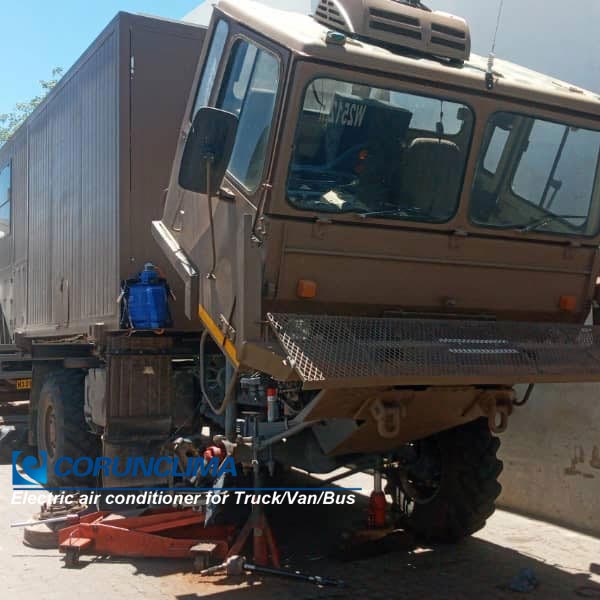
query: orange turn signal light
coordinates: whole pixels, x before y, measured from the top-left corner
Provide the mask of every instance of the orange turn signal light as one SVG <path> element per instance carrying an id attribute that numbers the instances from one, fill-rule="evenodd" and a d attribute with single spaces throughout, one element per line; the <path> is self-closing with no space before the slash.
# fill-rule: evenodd
<path id="1" fill-rule="evenodd" d="M 571 312 L 575 312 L 577 307 L 577 300 L 576 296 L 561 296 L 559 302 L 559 306 L 561 310 Z"/>
<path id="2" fill-rule="evenodd" d="M 315 297 L 317 292 L 317 285 L 315 281 L 302 279 L 298 281 L 297 288 L 297 297 L 305 299 L 310 299 Z"/>

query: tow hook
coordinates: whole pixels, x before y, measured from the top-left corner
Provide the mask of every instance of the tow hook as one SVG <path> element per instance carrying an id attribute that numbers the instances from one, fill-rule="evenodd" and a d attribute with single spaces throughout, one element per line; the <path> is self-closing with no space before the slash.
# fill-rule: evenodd
<path id="1" fill-rule="evenodd" d="M 477 403 L 485 416 L 487 416 L 490 431 L 496 434 L 504 433 L 508 426 L 508 418 L 512 413 L 516 398 L 515 393 L 513 389 L 501 391 L 485 391 L 480 394 L 477 399 Z"/>

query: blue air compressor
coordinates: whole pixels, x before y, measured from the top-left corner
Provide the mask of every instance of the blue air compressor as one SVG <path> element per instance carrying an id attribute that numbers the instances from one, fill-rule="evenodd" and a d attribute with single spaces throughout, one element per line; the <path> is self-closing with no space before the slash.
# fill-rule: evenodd
<path id="1" fill-rule="evenodd" d="M 169 298 L 173 296 L 166 279 L 162 277 L 157 268 L 151 262 L 144 265 L 144 270 L 135 277 L 122 282 L 120 295 L 121 317 L 121 327 L 137 329 L 159 329 L 172 327 L 172 320 L 169 305 Z"/>

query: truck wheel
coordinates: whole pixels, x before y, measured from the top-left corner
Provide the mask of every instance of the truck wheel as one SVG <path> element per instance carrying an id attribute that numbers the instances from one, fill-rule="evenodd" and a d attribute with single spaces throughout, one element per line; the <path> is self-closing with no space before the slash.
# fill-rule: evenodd
<path id="1" fill-rule="evenodd" d="M 392 494 L 401 526 L 414 533 L 417 537 L 427 541 L 454 542 L 471 535 L 485 526 L 486 521 L 495 511 L 495 502 L 502 489 L 497 480 L 504 465 L 496 456 L 501 441 L 490 433 L 487 419 L 479 419 L 468 424 L 445 431 L 411 445 L 415 450 L 414 459 L 386 472 L 388 479 L 387 492 Z"/>
<path id="2" fill-rule="evenodd" d="M 58 459 L 64 455 L 75 459 L 81 456 L 88 456 L 94 459 L 99 453 L 99 445 L 98 438 L 89 432 L 84 415 L 84 386 L 85 372 L 76 370 L 65 370 L 50 374 L 43 384 L 38 405 L 37 437 L 38 449 L 47 453 L 48 487 L 77 487 L 95 484 L 93 477 L 56 476 L 54 468 Z"/>

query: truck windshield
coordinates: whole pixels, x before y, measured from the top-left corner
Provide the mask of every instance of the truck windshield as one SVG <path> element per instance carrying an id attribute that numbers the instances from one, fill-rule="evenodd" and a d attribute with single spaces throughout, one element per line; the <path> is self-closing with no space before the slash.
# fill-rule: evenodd
<path id="1" fill-rule="evenodd" d="M 501 112 L 495 114 L 488 123 L 476 174 L 470 209 L 471 220 L 483 226 L 515 230 L 526 233 L 535 231 L 576 236 L 594 236 L 599 232 L 600 218 L 600 190 L 597 185 L 600 147 L 600 132 L 575 127 L 565 124 L 512 113 Z"/>
<path id="2" fill-rule="evenodd" d="M 439 98 L 429 97 L 319 77 L 307 86 L 297 129 L 293 156 L 288 179 L 288 198 L 294 207 L 321 213 L 356 213 L 366 218 L 384 218 L 431 222 L 446 222 L 455 214 L 459 200 L 473 124 L 473 113 L 467 106 Z"/>

